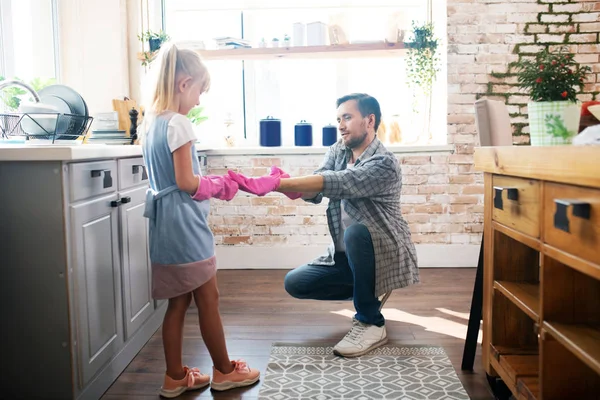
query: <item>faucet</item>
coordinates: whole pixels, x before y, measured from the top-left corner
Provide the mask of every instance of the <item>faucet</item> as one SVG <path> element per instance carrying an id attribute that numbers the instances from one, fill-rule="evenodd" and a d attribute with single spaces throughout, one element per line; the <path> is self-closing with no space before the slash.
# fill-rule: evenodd
<path id="1" fill-rule="evenodd" d="M 23 82 L 16 80 L 6 80 L 8 81 L 4 81 L 0 82 L 0 90 L 1 90 L 6 87 L 11 86 L 20 86 L 24 88 L 34 97 L 35 101 L 36 102 L 40 102 L 40 98 L 36 91 L 29 85 Z"/>

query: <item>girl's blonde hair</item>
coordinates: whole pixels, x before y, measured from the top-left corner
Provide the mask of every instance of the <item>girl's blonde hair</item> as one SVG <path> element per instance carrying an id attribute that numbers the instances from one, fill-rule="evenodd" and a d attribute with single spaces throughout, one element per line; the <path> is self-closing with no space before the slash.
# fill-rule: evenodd
<path id="1" fill-rule="evenodd" d="M 176 82 L 182 76 L 188 76 L 202 85 L 201 93 L 207 92 L 210 87 L 210 75 L 207 68 L 197 52 L 187 49 L 180 49 L 173 43 L 167 42 L 162 45 L 152 66 L 154 74 L 150 88 L 149 97 L 146 102 L 148 111 L 155 115 L 157 115 L 169 109 L 173 104 L 176 91 Z"/>

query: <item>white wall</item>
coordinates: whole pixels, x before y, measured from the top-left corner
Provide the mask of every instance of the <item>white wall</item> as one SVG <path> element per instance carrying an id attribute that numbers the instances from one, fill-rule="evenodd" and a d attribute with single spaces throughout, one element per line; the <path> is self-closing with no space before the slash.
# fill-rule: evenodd
<path id="1" fill-rule="evenodd" d="M 59 5 L 59 28 L 61 63 L 61 83 L 71 87 L 80 93 L 87 102 L 91 115 L 99 112 L 112 111 L 112 99 L 129 95 L 129 79 L 127 35 L 127 0 L 60 0 Z"/>

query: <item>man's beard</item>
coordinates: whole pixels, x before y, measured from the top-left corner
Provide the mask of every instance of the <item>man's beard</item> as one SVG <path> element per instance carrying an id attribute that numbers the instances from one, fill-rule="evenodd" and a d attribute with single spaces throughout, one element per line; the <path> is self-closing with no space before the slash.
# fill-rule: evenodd
<path id="1" fill-rule="evenodd" d="M 353 149 L 361 146 L 365 141 L 368 135 L 368 131 L 364 131 L 364 133 L 360 136 L 355 138 L 351 138 L 346 144 L 347 148 Z"/>

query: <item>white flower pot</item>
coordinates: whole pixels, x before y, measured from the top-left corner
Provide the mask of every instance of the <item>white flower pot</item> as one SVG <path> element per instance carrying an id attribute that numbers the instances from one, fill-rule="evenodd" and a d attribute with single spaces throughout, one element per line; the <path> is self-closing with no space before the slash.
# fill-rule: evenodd
<path id="1" fill-rule="evenodd" d="M 581 104 L 568 101 L 553 101 L 549 102 L 532 102 L 528 103 L 528 116 L 530 131 L 531 146 L 543 146 L 571 144 L 573 137 L 577 135 L 579 128 L 581 108 Z"/>

